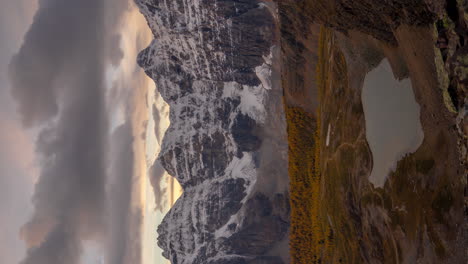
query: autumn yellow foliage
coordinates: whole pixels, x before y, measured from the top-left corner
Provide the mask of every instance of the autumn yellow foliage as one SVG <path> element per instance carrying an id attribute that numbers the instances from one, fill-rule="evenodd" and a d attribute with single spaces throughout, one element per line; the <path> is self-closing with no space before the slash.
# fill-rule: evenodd
<path id="1" fill-rule="evenodd" d="M 293 263 L 316 263 L 319 259 L 316 248 L 318 244 L 323 237 L 320 225 L 317 220 L 317 214 L 319 205 L 320 185 L 320 174 L 317 167 L 317 153 L 319 141 L 317 139 L 317 123 L 315 117 L 298 107 L 289 107 L 286 109 L 288 124 L 289 158 L 290 191 L 291 193 L 291 219 L 290 248 L 293 259 Z"/>
<path id="2" fill-rule="evenodd" d="M 322 215 L 321 200 L 320 144 L 320 110 L 316 114 L 312 114 L 299 107 L 286 106 L 286 116 L 288 127 L 289 159 L 289 164 L 291 215 L 290 251 L 293 264 L 302 264 L 325 263 L 329 256 L 330 249 L 333 245 L 333 234 L 326 220 Z M 322 29 L 319 46 L 319 62 L 317 68 L 317 86 L 320 94 L 327 85 L 326 54 L 326 45 L 328 30 Z"/>

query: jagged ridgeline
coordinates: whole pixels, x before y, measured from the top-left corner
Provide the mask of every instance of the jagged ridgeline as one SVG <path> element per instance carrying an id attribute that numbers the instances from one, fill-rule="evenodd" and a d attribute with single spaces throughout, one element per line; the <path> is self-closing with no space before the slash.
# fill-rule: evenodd
<path id="1" fill-rule="evenodd" d="M 164 250 L 163 255 L 173 263 L 181 264 L 238 263 L 289 263 L 288 234 L 290 212 L 288 190 L 286 125 L 284 114 L 279 66 L 279 43 L 277 22 L 274 17 L 275 5 L 252 1 L 180 0 L 176 1 L 142 0 L 136 2 L 145 17 L 154 35 L 154 41 L 138 55 L 138 62 L 155 82 L 158 91 L 170 107 L 170 125 L 164 137 L 159 160 L 164 168 L 181 183 L 184 192 L 158 228 L 158 245 Z"/>
<path id="2" fill-rule="evenodd" d="M 153 33 L 155 39 L 138 55 L 138 63 L 155 82 L 159 93 L 170 106 L 170 126 L 166 132 L 158 161 L 179 182 L 185 191 L 158 227 L 158 245 L 164 250 L 163 255 L 175 264 L 265 264 L 362 263 L 465 263 L 467 238 L 464 191 L 466 187 L 466 139 L 467 27 L 466 2 L 454 0 L 394 0 L 386 1 L 364 0 L 292 0 L 272 1 L 238 0 L 135 0 Z M 392 77 L 398 81 L 409 80 L 420 114 L 419 121 L 424 138 L 415 150 L 399 156 L 379 187 L 369 180 L 375 160 L 369 144 L 362 93 L 367 74 L 377 68 L 384 61 L 388 61 Z"/>

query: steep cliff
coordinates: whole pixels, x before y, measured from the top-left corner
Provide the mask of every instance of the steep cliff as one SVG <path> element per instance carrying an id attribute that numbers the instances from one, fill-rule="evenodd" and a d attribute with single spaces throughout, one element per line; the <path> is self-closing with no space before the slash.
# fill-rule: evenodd
<path id="1" fill-rule="evenodd" d="M 178 0 L 174 1 L 158 0 L 136 0 L 137 5 L 146 18 L 155 38 L 149 46 L 138 55 L 138 63 L 156 83 L 159 92 L 170 107 L 170 126 L 165 134 L 159 160 L 163 167 L 180 182 L 185 191 L 158 228 L 158 244 L 164 251 L 163 255 L 174 263 L 283 263 L 288 259 L 286 235 L 289 227 L 289 212 L 286 135 L 280 78 L 277 60 L 279 54 L 276 21 L 271 11 L 276 7 L 253 0 Z"/>

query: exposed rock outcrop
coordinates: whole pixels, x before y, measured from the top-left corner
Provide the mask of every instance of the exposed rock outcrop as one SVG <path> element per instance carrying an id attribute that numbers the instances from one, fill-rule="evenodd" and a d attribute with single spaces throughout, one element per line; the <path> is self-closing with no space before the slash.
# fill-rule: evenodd
<path id="1" fill-rule="evenodd" d="M 287 150 L 281 86 L 278 64 L 278 43 L 276 22 L 271 11 L 276 7 L 256 0 L 176 0 L 172 1 L 154 0 L 135 0 L 147 20 L 155 38 L 149 46 L 138 55 L 138 62 L 148 75 L 155 80 L 158 90 L 170 107 L 170 126 L 165 134 L 159 160 L 163 167 L 180 182 L 185 191 L 158 228 L 158 244 L 164 251 L 163 255 L 175 264 L 284 263 L 288 256 L 270 250 L 285 238 L 289 225 L 289 208 L 287 170 Z"/>

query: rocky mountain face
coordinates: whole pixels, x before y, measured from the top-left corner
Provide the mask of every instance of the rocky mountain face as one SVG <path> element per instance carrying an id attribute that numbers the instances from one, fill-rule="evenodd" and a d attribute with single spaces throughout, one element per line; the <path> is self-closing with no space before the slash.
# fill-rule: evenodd
<path id="1" fill-rule="evenodd" d="M 158 91 L 170 107 L 170 126 L 165 134 L 159 160 L 163 167 L 180 182 L 184 192 L 158 228 L 158 244 L 164 251 L 163 255 L 175 264 L 194 263 L 278 264 L 288 262 L 287 235 L 289 224 L 289 212 L 286 133 L 278 59 L 278 29 L 273 12 L 276 6 L 255 0 L 135 0 L 154 34 L 154 41 L 138 55 L 138 63 L 155 82 Z"/>
<path id="2" fill-rule="evenodd" d="M 331 0 L 135 0 L 153 33 L 154 41 L 138 55 L 138 62 L 156 83 L 158 91 L 170 107 L 170 126 L 165 135 L 158 163 L 181 183 L 184 192 L 158 228 L 158 244 L 164 251 L 163 255 L 173 263 L 234 264 L 277 264 L 290 262 L 288 250 L 288 230 L 291 222 L 288 187 L 286 122 L 283 106 L 299 108 L 318 119 L 320 131 L 316 131 L 322 142 L 320 152 L 322 180 L 320 211 L 332 231 L 330 248 L 325 250 L 329 259 L 354 263 L 466 263 L 465 249 L 467 233 L 466 215 L 467 99 L 467 3 L 459 0 Z M 384 59 L 388 61 L 397 80 L 410 78 L 416 101 L 421 109 L 420 119 L 425 139 L 419 149 L 400 160 L 383 188 L 375 188 L 368 179 L 373 163 L 366 135 L 361 93 L 366 75 Z M 326 85 L 319 97 L 316 70 L 321 67 L 327 74 Z M 323 49 L 322 59 L 316 53 Z"/>

